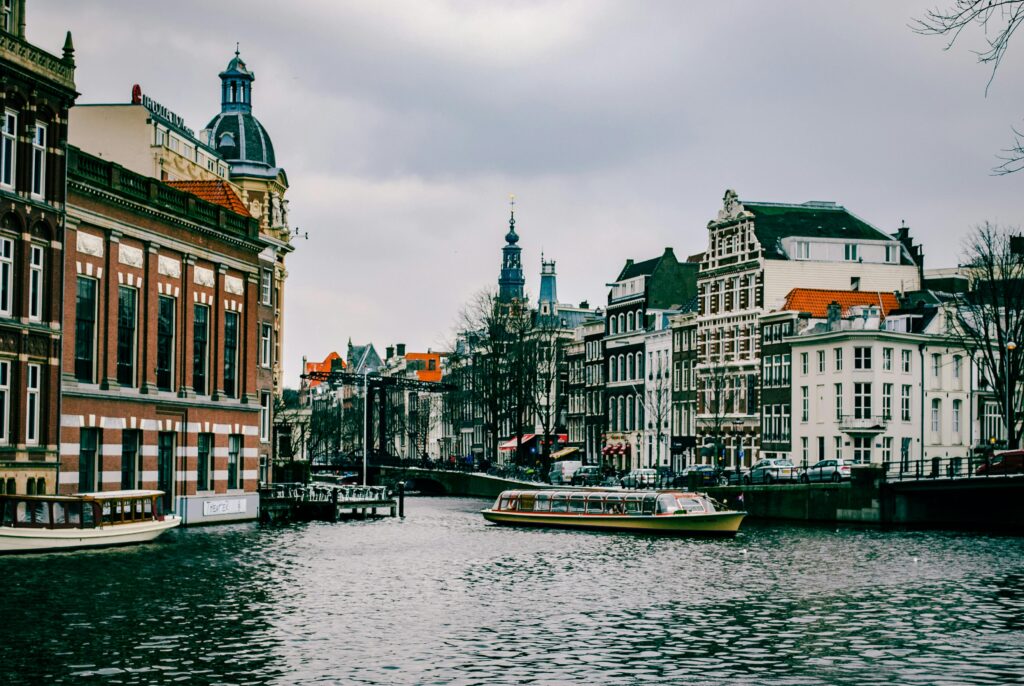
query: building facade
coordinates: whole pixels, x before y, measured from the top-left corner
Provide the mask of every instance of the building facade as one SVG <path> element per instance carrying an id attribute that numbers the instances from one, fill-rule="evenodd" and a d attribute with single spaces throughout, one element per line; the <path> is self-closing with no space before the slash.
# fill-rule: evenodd
<path id="1" fill-rule="evenodd" d="M 671 316 L 669 320 L 672 338 L 672 400 L 671 443 L 672 465 L 673 471 L 680 472 L 687 466 L 695 462 L 697 455 L 697 439 L 696 426 L 697 404 L 696 369 L 697 361 L 697 333 L 696 312 L 691 307 L 689 311 Z"/>
<path id="2" fill-rule="evenodd" d="M 749 465 L 759 457 L 761 419 L 759 394 L 761 373 L 760 316 L 781 306 L 786 295 L 795 287 L 806 286 L 843 290 L 908 291 L 920 288 L 921 249 L 913 245 L 905 228 L 893 236 L 882 232 L 831 201 L 790 204 L 741 201 L 732 189 L 725 194 L 722 208 L 708 226 L 709 242 L 700 265 L 698 334 L 700 344 L 698 372 L 700 386 L 698 428 L 703 442 L 719 446 L 726 466 Z"/>
<path id="3" fill-rule="evenodd" d="M 180 514 L 187 524 L 253 519 L 258 515 L 259 445 L 271 441 L 269 406 L 262 403 L 256 376 L 259 354 L 258 302 L 260 285 L 260 254 L 265 248 L 256 220 L 73 148 L 68 148 L 68 212 L 65 251 L 65 341 L 63 356 L 59 493 L 157 487 L 164 492 L 163 509 Z"/>
<path id="4" fill-rule="evenodd" d="M 76 98 L 74 50 L 69 32 L 61 58 L 51 54 L 25 40 L 25 0 L 5 1 L 0 24 L 0 116 L 0 332 L 0 493 L 54 494 L 58 477 L 59 409 L 63 293 L 61 289 L 65 240 L 65 153 L 68 131 L 68 111 Z"/>

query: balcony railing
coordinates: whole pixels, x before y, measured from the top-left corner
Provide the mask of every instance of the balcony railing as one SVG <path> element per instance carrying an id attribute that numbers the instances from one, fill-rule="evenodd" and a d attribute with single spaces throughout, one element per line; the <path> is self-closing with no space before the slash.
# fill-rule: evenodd
<path id="1" fill-rule="evenodd" d="M 884 415 L 855 415 L 842 415 L 838 423 L 840 431 L 845 432 L 865 433 L 876 432 L 881 432 L 885 430 L 891 417 Z"/>

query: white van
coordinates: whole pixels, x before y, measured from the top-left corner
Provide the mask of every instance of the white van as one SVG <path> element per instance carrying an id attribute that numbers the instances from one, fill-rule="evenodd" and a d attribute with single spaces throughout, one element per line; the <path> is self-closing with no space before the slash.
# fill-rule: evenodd
<path id="1" fill-rule="evenodd" d="M 554 462 L 549 473 L 549 479 L 550 483 L 559 485 L 571 483 L 572 476 L 582 465 L 582 461 L 572 461 L 566 460 L 562 461 Z"/>

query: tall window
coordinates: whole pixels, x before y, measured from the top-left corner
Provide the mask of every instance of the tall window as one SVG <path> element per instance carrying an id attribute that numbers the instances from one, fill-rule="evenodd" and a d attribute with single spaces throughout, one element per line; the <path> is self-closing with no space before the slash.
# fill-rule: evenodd
<path id="1" fill-rule="evenodd" d="M 892 418 L 893 385 L 894 384 L 889 383 L 885 383 L 883 386 L 883 417 L 887 420 Z"/>
<path id="2" fill-rule="evenodd" d="M 952 370 L 954 389 L 959 391 L 962 387 L 962 357 L 959 355 L 954 355 L 952 359 L 953 363 Z"/>
<path id="3" fill-rule="evenodd" d="M 241 436 L 237 434 L 231 434 L 229 438 L 227 474 L 227 489 L 237 489 L 239 477 L 239 462 L 241 447 Z"/>
<path id="4" fill-rule="evenodd" d="M 935 380 L 936 387 L 941 374 L 941 354 L 932 354 L 932 375 Z"/>
<path id="5" fill-rule="evenodd" d="M 239 317 L 237 313 L 226 311 L 224 327 L 224 394 L 229 397 L 235 397 L 238 391 L 237 384 L 237 373 L 238 327 Z"/>
<path id="6" fill-rule="evenodd" d="M 818 373 L 825 373 L 825 355 L 826 355 L 824 350 L 817 351 L 818 365 Z"/>
<path id="7" fill-rule="evenodd" d="M 843 367 L 843 348 L 834 348 L 834 367 L 835 371 L 842 371 Z"/>
<path id="8" fill-rule="evenodd" d="M 933 399 L 931 405 L 931 430 L 933 434 L 939 434 L 941 430 L 941 399 Z"/>
<path id="9" fill-rule="evenodd" d="M 853 438 L 854 448 L 854 454 L 853 459 L 856 464 L 868 464 L 871 460 L 871 449 L 872 437 L 866 437 L 856 436 Z"/>
<path id="10" fill-rule="evenodd" d="M 272 330 L 270 324 L 261 324 L 260 355 L 260 365 L 265 368 L 271 367 L 271 338 Z M 620 378 L 622 374 L 622 358 L 620 355 Z"/>
<path id="11" fill-rule="evenodd" d="M 126 490 L 140 487 L 141 483 L 139 479 L 141 473 L 139 461 L 140 430 L 123 430 L 122 435 L 121 472 L 121 488 Z"/>
<path id="12" fill-rule="evenodd" d="M 801 370 L 803 375 L 807 375 L 809 372 L 808 353 L 802 352 L 800 356 L 801 358 Z"/>
<path id="13" fill-rule="evenodd" d="M 123 386 L 134 386 L 135 382 L 137 311 L 137 289 L 120 285 L 119 289 L 118 312 L 117 352 L 117 381 Z"/>
<path id="14" fill-rule="evenodd" d="M 835 396 L 835 417 L 838 422 L 842 419 L 843 409 L 843 388 L 842 384 L 834 384 Z"/>
<path id="15" fill-rule="evenodd" d="M 893 353 L 893 348 L 883 348 L 883 371 L 892 371 Z"/>
<path id="16" fill-rule="evenodd" d="M 263 268 L 261 276 L 261 302 L 265 305 L 272 305 L 272 270 Z"/>
<path id="17" fill-rule="evenodd" d="M 271 394 L 267 392 L 261 393 L 260 416 L 260 440 L 267 443 L 270 439 L 271 415 Z"/>
<path id="18" fill-rule="evenodd" d="M 43 123 L 36 123 L 32 143 L 32 171 L 31 194 L 36 197 L 41 198 L 45 196 L 45 174 L 46 154 L 47 126 Z"/>
<path id="19" fill-rule="evenodd" d="M 28 364 L 26 368 L 26 445 L 38 445 L 39 441 L 40 409 L 41 369 L 39 364 Z"/>
<path id="20" fill-rule="evenodd" d="M 855 418 L 868 419 L 872 416 L 872 383 L 861 383 L 859 382 L 854 384 Z"/>
<path id="21" fill-rule="evenodd" d="M 197 443 L 197 490 L 214 490 L 214 485 L 212 479 L 213 472 L 212 463 L 212 434 L 206 433 L 199 433 Z"/>
<path id="22" fill-rule="evenodd" d="M 858 261 L 858 248 L 857 244 L 852 243 L 844 244 L 844 259 L 847 261 Z"/>
<path id="23" fill-rule="evenodd" d="M 83 428 L 80 433 L 78 491 L 83 493 L 96 491 L 97 447 L 99 443 L 99 430 L 94 428 Z"/>
<path id="24" fill-rule="evenodd" d="M 29 319 L 33 321 L 40 321 L 42 317 L 43 293 L 43 265 L 44 253 L 42 247 L 33 245 L 30 249 L 30 271 L 29 288 L 30 292 L 29 305 Z"/>
<path id="25" fill-rule="evenodd" d="M 910 350 L 901 350 L 902 371 L 905 373 L 910 373 L 912 370 L 912 358 Z"/>
<path id="26" fill-rule="evenodd" d="M 911 420 L 911 385 L 901 385 L 901 420 L 907 422 Z"/>
<path id="27" fill-rule="evenodd" d="M 13 241 L 7 238 L 0 238 L 0 315 L 10 315 L 12 312 L 13 292 Z"/>
<path id="28" fill-rule="evenodd" d="M 193 389 L 197 394 L 204 395 L 208 393 L 207 383 L 209 328 L 209 306 L 195 304 L 194 309 L 193 336 Z"/>
<path id="29" fill-rule="evenodd" d="M 843 459 L 842 440 L 842 436 L 834 436 L 834 459 Z"/>
<path id="30" fill-rule="evenodd" d="M 0 130 L 0 163 L 0 185 L 10 187 L 14 185 L 16 157 L 17 113 L 12 110 L 5 110 L 2 130 Z"/>
<path id="31" fill-rule="evenodd" d="M 954 442 L 958 443 L 960 442 L 961 424 L 962 400 L 957 399 L 952 402 L 952 422 L 951 426 L 954 437 Z"/>
<path id="32" fill-rule="evenodd" d="M 809 420 L 809 388 L 806 386 L 801 386 L 801 421 L 806 422 Z"/>
<path id="33" fill-rule="evenodd" d="M 158 305 L 157 350 L 156 373 L 157 389 L 168 391 L 172 390 L 175 326 L 175 300 L 167 296 L 158 296 Z"/>
<path id="34" fill-rule="evenodd" d="M 883 453 L 882 458 L 884 463 L 889 464 L 892 460 L 893 437 L 887 436 L 883 438 Z"/>
<path id="35" fill-rule="evenodd" d="M 10 440 L 9 431 L 9 424 L 10 404 L 9 400 L 10 386 L 10 362 L 3 359 L 0 363 L 0 445 L 8 445 Z"/>
<path id="36" fill-rule="evenodd" d="M 75 372 L 76 379 L 80 381 L 90 383 L 94 382 L 96 320 L 96 281 L 91 278 L 79 276 L 77 280 L 76 307 Z"/>
<path id="37" fill-rule="evenodd" d="M 860 370 L 868 370 L 872 368 L 872 347 L 854 347 L 854 368 Z"/>

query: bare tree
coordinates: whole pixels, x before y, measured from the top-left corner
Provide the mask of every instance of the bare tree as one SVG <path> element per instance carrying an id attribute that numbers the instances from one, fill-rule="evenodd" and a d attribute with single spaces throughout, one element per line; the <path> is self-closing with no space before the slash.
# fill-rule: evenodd
<path id="1" fill-rule="evenodd" d="M 566 332 L 556 317 L 548 315 L 538 315 L 530 337 L 532 359 L 533 405 L 536 415 L 540 438 L 540 466 L 542 474 L 547 474 L 551 465 L 550 448 L 555 436 L 563 431 L 567 406 L 567 373 L 565 356 Z"/>
<path id="2" fill-rule="evenodd" d="M 725 367 L 717 365 L 704 370 L 703 378 L 705 387 L 702 394 L 703 414 L 710 415 L 711 427 L 714 441 L 715 459 L 716 466 L 720 460 L 723 443 L 723 435 L 726 422 L 726 416 L 733 405 L 737 395 L 728 371 Z"/>
<path id="3" fill-rule="evenodd" d="M 991 71 L 986 88 L 986 94 L 1005 55 L 1015 31 L 1024 23 L 1024 0 L 953 0 L 951 4 L 933 9 L 912 23 L 912 29 L 919 34 L 941 36 L 947 39 L 945 50 L 950 50 L 968 28 L 977 27 L 983 32 L 986 49 L 974 51 L 979 62 L 991 66 Z M 1014 138 L 1012 145 L 997 156 L 1002 162 L 992 170 L 997 175 L 1010 174 L 1024 169 L 1024 132 L 1012 126 Z"/>
<path id="4" fill-rule="evenodd" d="M 672 408 L 672 381 L 670 371 L 670 364 L 663 367 L 659 364 L 648 370 L 648 377 L 645 388 L 644 401 L 646 417 L 649 429 L 653 431 L 655 442 L 655 465 L 648 465 L 652 467 L 661 467 L 662 449 Z"/>
<path id="5" fill-rule="evenodd" d="M 966 352 L 976 364 L 982 377 L 989 383 L 1006 419 L 1008 447 L 1017 447 L 1019 440 L 1017 394 L 1022 372 L 1021 354 L 1012 351 L 1024 343 L 1024 261 L 1020 252 L 1014 250 L 1016 238 L 1007 230 L 987 222 L 974 228 L 964 242 L 964 268 L 970 280 L 969 289 L 948 311 L 947 332 Z"/>

